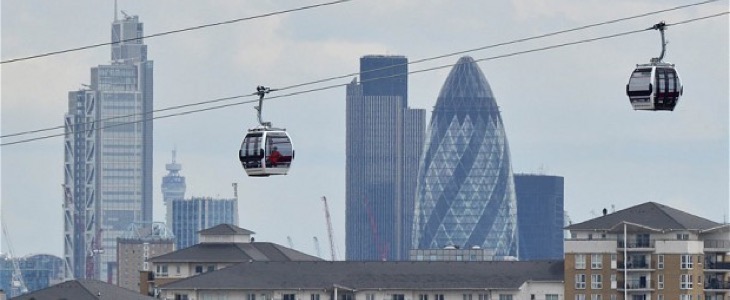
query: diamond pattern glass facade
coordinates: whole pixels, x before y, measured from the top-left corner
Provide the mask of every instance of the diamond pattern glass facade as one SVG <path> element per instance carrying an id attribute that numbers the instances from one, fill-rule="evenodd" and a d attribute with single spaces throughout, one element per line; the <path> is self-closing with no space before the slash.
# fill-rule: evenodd
<path id="1" fill-rule="evenodd" d="M 452 69 L 443 86 L 432 114 L 418 176 L 412 244 L 414 249 L 436 249 L 448 246 L 490 249 L 494 250 L 495 259 L 515 259 L 517 255 L 516 199 L 508 144 L 498 106 L 484 75 L 471 57 L 462 57 Z"/>

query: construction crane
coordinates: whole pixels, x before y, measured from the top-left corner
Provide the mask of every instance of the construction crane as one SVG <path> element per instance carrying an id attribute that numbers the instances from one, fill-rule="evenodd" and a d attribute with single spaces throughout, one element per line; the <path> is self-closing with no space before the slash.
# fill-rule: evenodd
<path id="1" fill-rule="evenodd" d="M 335 245 L 331 220 L 328 206 L 326 197 L 322 196 L 322 200 L 324 204 L 325 215 L 326 219 L 328 234 L 329 241 L 330 245 L 331 258 L 332 262 L 337 260 L 336 255 Z"/>
<path id="2" fill-rule="evenodd" d="M 371 231 L 371 237 L 379 257 L 378 258 L 382 261 L 386 261 L 388 257 L 388 243 L 383 243 L 379 234 L 376 220 L 370 204 L 367 198 L 363 198 L 363 200 L 368 218 Z"/>
<path id="3" fill-rule="evenodd" d="M 318 239 L 315 235 L 313 238 L 313 240 L 317 256 L 318 257 L 322 258 L 321 251 Z"/>
<path id="4" fill-rule="evenodd" d="M 3 217 L 2 224 L 2 229 L 8 251 L 9 257 L 12 263 L 13 267 L 10 296 L 12 297 L 21 295 L 27 293 L 28 289 L 26 285 L 21 271 L 19 265 L 18 260 L 15 256 L 11 241 L 7 231 L 7 226 Z"/>

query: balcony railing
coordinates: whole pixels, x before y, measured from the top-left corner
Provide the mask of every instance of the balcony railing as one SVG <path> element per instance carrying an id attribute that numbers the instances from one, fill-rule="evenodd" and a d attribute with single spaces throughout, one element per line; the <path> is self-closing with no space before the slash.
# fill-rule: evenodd
<path id="1" fill-rule="evenodd" d="M 639 280 L 629 280 L 627 281 L 626 282 L 626 289 L 630 290 L 635 289 L 652 289 L 652 285 L 650 282 Z M 618 282 L 618 289 L 623 291 L 624 287 L 624 282 Z"/>
<path id="2" fill-rule="evenodd" d="M 625 265 L 624 266 L 624 262 L 620 261 L 616 264 L 618 265 L 618 269 L 624 269 L 625 266 L 627 270 L 628 269 L 651 269 L 651 265 L 649 262 L 635 261 L 630 261 Z"/>
<path id="3" fill-rule="evenodd" d="M 706 270 L 707 269 L 720 270 L 730 270 L 730 262 L 707 262 L 705 265 Z"/>
<path id="4" fill-rule="evenodd" d="M 730 249 L 730 240 L 704 240 L 704 248 L 723 249 Z"/>
<path id="5" fill-rule="evenodd" d="M 719 290 L 730 290 L 730 281 L 725 281 L 715 280 L 711 279 L 711 280 L 706 281 L 704 285 L 704 289 Z"/>
<path id="6" fill-rule="evenodd" d="M 628 249 L 635 248 L 654 248 L 655 246 L 655 240 L 652 240 L 648 241 L 628 241 L 626 244 Z M 619 240 L 618 242 L 617 240 L 618 246 L 618 248 L 624 248 L 624 242 L 623 240 Z"/>

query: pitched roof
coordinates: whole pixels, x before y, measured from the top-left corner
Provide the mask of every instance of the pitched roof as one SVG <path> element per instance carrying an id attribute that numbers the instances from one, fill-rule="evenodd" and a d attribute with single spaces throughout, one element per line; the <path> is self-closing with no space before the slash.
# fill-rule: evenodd
<path id="1" fill-rule="evenodd" d="M 434 262 L 419 261 L 397 262 L 362 261 L 272 262 L 245 262 L 226 268 L 173 282 L 160 286 L 164 290 L 191 289 L 229 289 L 240 290 L 263 289 L 327 289 L 335 286 L 353 289 L 426 289 L 449 288 L 480 289 L 484 288 L 497 289 L 518 289 L 525 281 L 562 281 L 564 273 L 562 260 L 560 261 L 524 261 L 448 262 L 444 261 Z"/>
<path id="2" fill-rule="evenodd" d="M 321 258 L 309 255 L 274 243 L 264 242 L 254 242 L 250 243 L 202 243 L 183 249 L 151 258 L 150 261 L 155 263 L 168 262 L 211 262 L 232 263 L 254 261 L 309 261 L 322 260 Z"/>
<path id="3" fill-rule="evenodd" d="M 198 231 L 200 235 L 234 235 L 239 234 L 248 235 L 255 234 L 255 232 L 245 229 L 239 227 L 231 224 L 220 224 L 210 228 Z"/>
<path id="4" fill-rule="evenodd" d="M 655 202 L 649 202 L 638 205 L 580 223 L 570 225 L 566 228 L 570 230 L 608 230 L 613 229 L 624 222 L 635 224 L 657 230 L 703 230 L 717 227 L 721 224 Z"/>
<path id="5" fill-rule="evenodd" d="M 140 294 L 140 293 L 113 285 L 105 282 L 94 280 L 70 280 L 36 291 L 12 298 L 13 300 L 46 299 L 70 299 L 79 300 L 114 299 L 137 300 L 149 300 L 154 298 Z"/>

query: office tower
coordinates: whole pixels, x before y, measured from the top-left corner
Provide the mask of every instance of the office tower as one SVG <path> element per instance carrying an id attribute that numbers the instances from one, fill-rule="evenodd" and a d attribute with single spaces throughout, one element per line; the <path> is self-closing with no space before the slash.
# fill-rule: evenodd
<path id="1" fill-rule="evenodd" d="M 186 189 L 185 178 L 184 176 L 180 176 L 179 172 L 182 168 L 181 164 L 176 163 L 176 151 L 172 150 L 172 162 L 165 165 L 168 172 L 168 174 L 162 178 L 161 190 L 163 195 L 163 201 L 166 208 L 166 222 L 169 227 L 172 223 L 172 208 L 171 201 L 175 199 L 184 199 Z"/>
<path id="2" fill-rule="evenodd" d="M 116 19 L 112 24 L 112 63 L 91 68 L 91 85 L 80 90 L 69 92 L 68 112 L 65 116 L 64 167 L 64 253 L 67 278 L 96 279 L 116 284 L 116 241 L 123 233 L 129 224 L 135 222 L 152 222 L 152 121 L 148 112 L 152 111 L 153 103 L 152 88 L 153 62 L 147 59 L 147 49 L 142 40 L 137 38 L 143 36 L 143 25 L 136 16 L 126 16 L 122 20 Z"/>
<path id="3" fill-rule="evenodd" d="M 198 243 L 198 232 L 220 224 L 227 224 L 238 225 L 238 203 L 236 198 L 226 199 L 216 199 L 208 197 L 194 197 L 189 199 L 175 199 L 171 201 L 172 211 L 172 230 L 175 237 L 175 249 L 178 250 L 189 247 Z"/>
<path id="4" fill-rule="evenodd" d="M 572 238 L 565 240 L 564 299 L 602 299 L 631 300 L 672 299 L 687 300 L 693 299 L 716 300 L 728 299 L 730 286 L 730 224 L 718 223 L 659 203 L 647 202 L 586 221 L 568 226 Z"/>
<path id="5" fill-rule="evenodd" d="M 451 70 L 440 92 L 431 118 L 426 144 L 419 169 L 417 195 L 415 207 L 413 242 L 413 249 L 435 249 L 447 247 L 462 248 L 477 248 L 493 250 L 495 260 L 517 258 L 517 210 L 507 138 L 497 104 L 485 76 L 471 57 L 462 57 Z"/>
<path id="6" fill-rule="evenodd" d="M 556 260 L 563 259 L 564 223 L 564 178 L 559 176 L 528 174 L 515 174 L 514 179 L 517 202 L 517 218 L 519 230 L 519 260 Z"/>
<path id="7" fill-rule="evenodd" d="M 169 253 L 174 250 L 174 237 L 165 224 L 158 222 L 154 222 L 150 224 L 134 223 L 130 225 L 128 229 L 122 237 L 118 238 L 117 248 L 118 276 L 118 286 L 131 290 L 140 291 L 140 271 L 151 271 L 151 266 L 150 259 L 154 257 Z"/>
<path id="8" fill-rule="evenodd" d="M 355 80 L 347 86 L 346 113 L 346 256 L 346 260 L 407 260 L 412 222 L 413 203 L 418 163 L 425 134 L 425 110 L 407 108 L 407 58 L 400 56 L 363 56 L 360 61 L 360 83 Z"/>
<path id="9" fill-rule="evenodd" d="M 36 254 L 23 257 L 17 257 L 13 258 L 4 255 L 0 255 L 0 291 L 7 291 L 9 297 L 15 297 L 22 294 L 23 287 L 27 289 L 27 292 L 33 292 L 53 285 L 64 281 L 64 262 L 62 258 L 53 255 L 45 254 Z M 13 274 L 16 263 L 19 272 L 22 277 L 24 286 L 21 286 L 20 282 L 13 279 Z"/>

